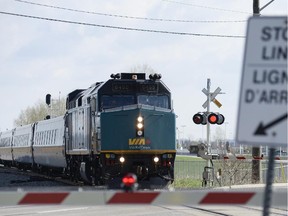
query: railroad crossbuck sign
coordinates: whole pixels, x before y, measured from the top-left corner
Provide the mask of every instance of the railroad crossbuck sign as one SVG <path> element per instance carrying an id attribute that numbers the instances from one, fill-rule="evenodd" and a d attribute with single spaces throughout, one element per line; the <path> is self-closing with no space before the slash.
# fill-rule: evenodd
<path id="1" fill-rule="evenodd" d="M 219 87 L 211 94 L 210 98 L 211 102 L 212 100 L 214 104 L 219 108 L 223 105 L 215 98 L 221 91 L 221 88 Z M 205 88 L 203 88 L 202 91 L 207 97 L 209 93 L 207 89 Z M 207 108 L 208 104 L 208 100 L 206 100 L 202 106 L 204 109 Z"/>
<path id="2" fill-rule="evenodd" d="M 237 131 L 237 142 L 255 145 L 267 145 L 271 147 L 276 146 L 287 146 L 287 23 L 287 17 L 251 17 L 248 22 L 244 61 L 243 66 L 238 114 Z"/>

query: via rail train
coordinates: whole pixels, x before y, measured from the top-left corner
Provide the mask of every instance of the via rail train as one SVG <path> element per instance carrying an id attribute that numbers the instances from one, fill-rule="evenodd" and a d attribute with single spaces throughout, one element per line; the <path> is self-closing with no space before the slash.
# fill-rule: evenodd
<path id="1" fill-rule="evenodd" d="M 128 173 L 134 173 L 137 177 L 139 185 L 150 186 L 164 186 L 174 181 L 174 164 L 176 152 L 176 137 L 175 114 L 172 107 L 171 92 L 161 80 L 161 74 L 152 74 L 146 79 L 146 73 L 121 73 L 112 75 L 110 79 L 105 82 L 97 82 L 86 89 L 77 89 L 68 94 L 66 104 L 66 115 L 36 122 L 28 125 L 17 127 L 8 131 L 0 132 L 0 163 L 9 166 L 14 166 L 24 169 L 31 169 L 39 171 L 59 171 L 72 179 L 84 181 L 92 185 L 100 185 L 104 184 L 115 185 L 119 183 L 121 178 Z"/>

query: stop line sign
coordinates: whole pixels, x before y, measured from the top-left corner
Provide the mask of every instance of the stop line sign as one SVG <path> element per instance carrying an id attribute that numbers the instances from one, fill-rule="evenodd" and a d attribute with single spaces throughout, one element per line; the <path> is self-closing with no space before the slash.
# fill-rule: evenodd
<path id="1" fill-rule="evenodd" d="M 237 127 L 237 142 L 252 145 L 285 146 L 287 146 L 287 17 L 251 17 L 248 22 L 246 43 L 241 85 Z"/>

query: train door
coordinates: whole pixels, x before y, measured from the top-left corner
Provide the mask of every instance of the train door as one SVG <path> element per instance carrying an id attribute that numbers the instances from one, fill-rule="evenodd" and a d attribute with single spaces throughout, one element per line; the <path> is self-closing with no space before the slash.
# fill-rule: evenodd
<path id="1" fill-rule="evenodd" d="M 69 145 L 66 145 L 66 150 L 68 150 L 68 152 L 73 152 L 73 154 L 81 154 L 79 155 L 87 154 L 89 153 L 90 147 L 89 145 L 91 137 L 90 132 L 90 108 L 86 107 L 76 109 L 69 113 L 67 117 L 66 124 L 66 143 Z"/>

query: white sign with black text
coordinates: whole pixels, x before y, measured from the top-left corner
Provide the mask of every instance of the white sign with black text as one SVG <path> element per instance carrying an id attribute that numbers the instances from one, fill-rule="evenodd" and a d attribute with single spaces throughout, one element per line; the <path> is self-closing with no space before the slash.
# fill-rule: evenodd
<path id="1" fill-rule="evenodd" d="M 248 22 L 246 42 L 241 85 L 238 114 L 237 131 L 236 139 L 241 144 L 247 144 L 256 146 L 263 145 L 287 146 L 287 56 L 287 17 L 251 17 Z"/>

